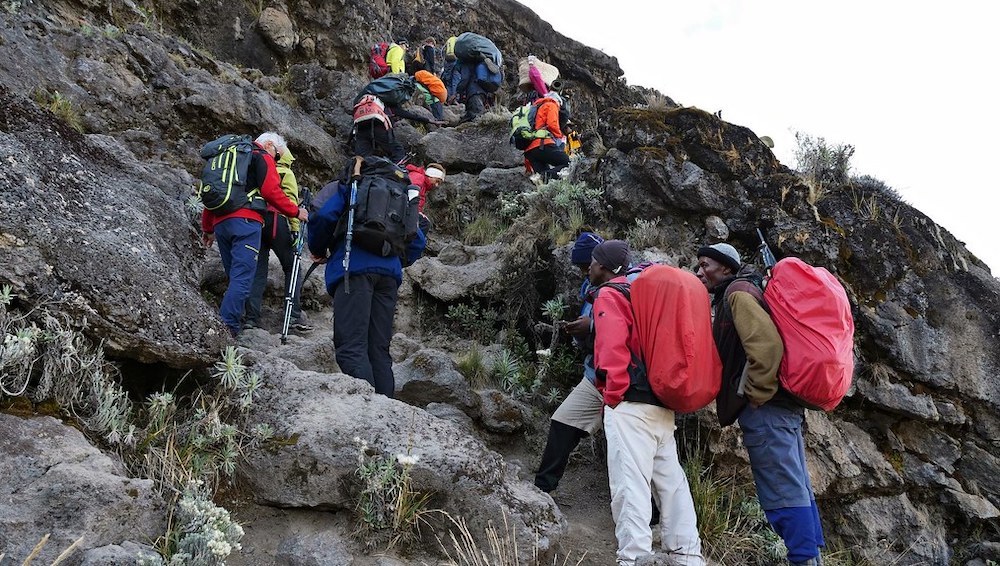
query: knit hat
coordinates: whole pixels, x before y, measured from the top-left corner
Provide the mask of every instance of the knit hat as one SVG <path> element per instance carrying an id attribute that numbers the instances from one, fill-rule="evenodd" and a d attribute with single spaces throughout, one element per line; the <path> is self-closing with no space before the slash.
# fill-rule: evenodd
<path id="1" fill-rule="evenodd" d="M 629 259 L 630 251 L 627 242 L 620 240 L 607 240 L 594 248 L 593 253 L 593 259 L 606 269 L 617 275 L 623 274 L 629 265 Z"/>
<path id="2" fill-rule="evenodd" d="M 591 232 L 582 232 L 573 246 L 571 254 L 571 262 L 575 265 L 587 266 L 591 263 L 593 250 L 596 246 L 605 241 L 600 236 Z"/>
<path id="3" fill-rule="evenodd" d="M 739 253 L 733 246 L 725 243 L 718 243 L 710 246 L 705 246 L 700 248 L 697 253 L 698 257 L 707 257 L 715 260 L 727 267 L 731 269 L 734 273 L 740 270 L 742 263 Z"/>

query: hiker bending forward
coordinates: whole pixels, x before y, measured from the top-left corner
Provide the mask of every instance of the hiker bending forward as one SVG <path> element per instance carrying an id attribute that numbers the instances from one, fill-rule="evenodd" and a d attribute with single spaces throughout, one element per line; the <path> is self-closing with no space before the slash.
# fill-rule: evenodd
<path id="1" fill-rule="evenodd" d="M 651 490 L 660 510 L 661 547 L 680 566 L 704 566 L 693 501 L 685 474 L 679 462 L 674 435 L 675 427 L 674 412 L 664 407 L 651 391 L 644 373 L 637 370 L 632 352 L 639 352 L 639 341 L 629 299 L 621 290 L 629 285 L 625 274 L 629 261 L 628 245 L 620 240 L 609 240 L 595 247 L 589 271 L 590 282 L 599 289 L 593 308 L 595 331 L 594 363 L 596 370 L 596 383 L 605 403 L 604 416 L 612 512 L 618 544 L 617 561 L 619 566 L 633 566 L 638 558 L 652 554 L 651 509 Z"/>
<path id="2" fill-rule="evenodd" d="M 744 269 L 738 251 L 729 244 L 720 243 L 698 249 L 698 276 L 713 295 L 713 333 L 723 366 L 722 388 L 717 399 L 717 413 L 721 426 L 728 426 L 738 419 L 744 438 L 760 504 L 771 526 L 783 539 L 788 550 L 787 558 L 792 565 L 810 566 L 819 564 L 819 548 L 825 545 L 817 507 L 806 465 L 803 436 L 804 410 L 779 384 L 777 374 L 784 350 L 781 338 L 767 311 L 759 285 L 761 278 L 749 265 Z"/>
<path id="3" fill-rule="evenodd" d="M 535 131 L 545 130 L 549 133 L 548 137 L 534 139 L 524 152 L 524 156 L 528 161 L 533 171 L 541 175 L 544 182 L 552 179 L 569 164 L 569 157 L 561 147 L 565 142 L 565 137 L 560 127 L 559 114 L 563 101 L 559 93 L 551 91 L 534 103 L 538 106 L 535 117 L 535 124 L 532 125 Z"/>
<path id="4" fill-rule="evenodd" d="M 398 288 L 402 281 L 402 258 L 395 256 L 383 257 L 366 251 L 356 244 L 350 250 L 349 274 L 344 271 L 344 258 L 346 251 L 346 237 L 335 237 L 337 224 L 343 214 L 347 214 L 351 187 L 340 182 L 338 190 L 311 219 L 308 242 L 314 262 L 327 262 L 325 280 L 328 293 L 333 297 L 334 315 L 334 341 L 337 363 L 344 373 L 369 382 L 377 393 L 393 398 L 395 385 L 392 369 L 392 360 L 389 352 Z M 418 229 L 416 238 L 408 244 L 404 260 L 408 266 L 418 259 L 424 250 L 426 239 Z M 345 277 L 349 278 L 350 293 L 346 293 L 343 285 Z"/>

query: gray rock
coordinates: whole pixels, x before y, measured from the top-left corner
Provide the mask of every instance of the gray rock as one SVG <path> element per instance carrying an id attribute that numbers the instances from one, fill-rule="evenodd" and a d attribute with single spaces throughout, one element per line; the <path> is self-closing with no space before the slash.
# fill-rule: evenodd
<path id="1" fill-rule="evenodd" d="M 346 510 L 354 508 L 356 493 L 352 487 L 359 451 L 353 437 L 366 440 L 371 451 L 387 455 L 410 453 L 420 458 L 411 470 L 413 490 L 431 495 L 431 504 L 455 517 L 464 517 L 473 533 L 483 533 L 487 522 L 505 514 L 517 536 L 531 536 L 545 553 L 549 553 L 565 531 L 565 523 L 550 498 L 508 474 L 502 458 L 452 424 L 431 416 L 421 409 L 375 394 L 367 383 L 342 375 L 321 375 L 296 370 L 285 362 L 253 353 L 255 369 L 263 375 L 266 383 L 249 416 L 256 422 L 269 422 L 279 435 L 292 440 L 271 450 L 252 453 L 238 475 L 259 503 L 289 508 L 310 508 L 320 510 Z M 444 525 L 430 527 L 436 531 Z"/>
<path id="2" fill-rule="evenodd" d="M 524 430 L 526 418 L 531 414 L 522 404 L 516 401 L 504 392 L 493 389 L 477 391 L 481 413 L 479 421 L 483 428 L 492 432 L 504 434 L 513 434 Z"/>
<path id="3" fill-rule="evenodd" d="M 530 181 L 523 168 L 504 169 L 489 167 L 482 170 L 477 179 L 476 187 L 483 193 L 494 197 L 505 194 L 513 194 L 527 192 L 535 189 L 535 185 Z"/>
<path id="4" fill-rule="evenodd" d="M 463 125 L 458 128 L 449 128 L 436 131 L 424 136 L 417 144 L 418 151 L 426 155 L 428 160 L 441 163 L 449 170 L 479 171 L 488 167 L 511 169 L 523 165 L 523 154 L 508 143 L 509 132 L 506 118 L 488 116 L 484 116 L 475 122 Z"/>
<path id="5" fill-rule="evenodd" d="M 477 403 L 467 380 L 457 369 L 453 360 L 447 353 L 438 350 L 424 349 L 412 355 L 404 362 L 393 367 L 396 383 L 396 398 L 402 401 L 418 407 L 425 407 L 431 403 L 445 403 L 455 406 L 468 414 L 475 410 Z"/>
<path id="6" fill-rule="evenodd" d="M 332 531 L 322 531 L 309 533 L 298 533 L 282 541 L 277 548 L 275 559 L 278 563 L 290 566 L 324 566 L 334 564 L 348 566 L 354 564 L 354 557 L 340 534 Z"/>
<path id="7" fill-rule="evenodd" d="M 282 52 L 288 52 L 294 49 L 298 43 L 298 36 L 295 31 L 294 25 L 288 15 L 284 11 L 271 7 L 267 7 L 262 11 L 258 20 L 258 25 L 265 38 Z"/>
<path id="8" fill-rule="evenodd" d="M 406 270 L 406 277 L 414 282 L 421 290 L 442 301 L 453 301 L 478 297 L 488 297 L 497 292 L 501 273 L 501 256 L 499 247 L 495 244 L 483 246 L 466 246 L 456 243 L 443 249 L 437 257 L 423 257 Z"/>
<path id="9" fill-rule="evenodd" d="M 467 433 L 472 434 L 476 431 L 475 423 L 471 417 L 460 409 L 453 405 L 441 403 L 430 403 L 424 408 L 428 413 L 437 417 L 451 422 Z"/>
<path id="10" fill-rule="evenodd" d="M 724 241 L 729 239 L 729 229 L 725 222 L 719 216 L 711 215 L 705 218 L 706 238 L 711 241 Z"/>
<path id="11" fill-rule="evenodd" d="M 48 564 L 82 535 L 86 535 L 79 549 L 83 551 L 121 543 L 125 540 L 154 540 L 166 530 L 166 505 L 149 480 L 129 478 L 118 463 L 94 448 L 78 430 L 49 417 L 22 418 L 0 413 L 0 498 L 4 503 L 0 508 L 0 546 L 8 556 L 24 560 L 44 534 L 50 533 L 50 538 L 38 557 L 39 562 Z"/>
<path id="12" fill-rule="evenodd" d="M 853 519 L 841 527 L 841 531 L 855 542 L 859 551 L 866 559 L 878 564 L 898 563 L 903 564 L 929 563 L 934 564 L 947 564 L 952 555 L 944 535 L 944 528 L 938 517 L 931 516 L 923 506 L 916 505 L 905 495 L 866 498 L 846 506 L 846 510 Z M 890 517 L 894 520 L 885 520 Z"/>
<path id="13" fill-rule="evenodd" d="M 83 554 L 80 566 L 134 566 L 141 564 L 150 566 L 162 564 L 163 560 L 159 554 L 150 546 L 129 541 L 125 541 L 118 545 L 109 545 L 88 550 Z"/>

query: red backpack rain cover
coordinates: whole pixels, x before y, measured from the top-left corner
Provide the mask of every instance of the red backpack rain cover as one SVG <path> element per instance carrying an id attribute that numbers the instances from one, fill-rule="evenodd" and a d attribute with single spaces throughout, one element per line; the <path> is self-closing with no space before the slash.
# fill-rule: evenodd
<path id="1" fill-rule="evenodd" d="M 784 354 L 780 364 L 779 379 L 782 387 L 808 405 L 829 411 L 838 405 L 851 385 L 854 367 L 853 346 L 854 323 L 848 298 L 842 284 L 826 269 L 809 265 L 797 258 L 790 257 L 777 262 L 764 292 L 764 298 L 784 345 Z"/>
<path id="2" fill-rule="evenodd" d="M 387 42 L 379 42 L 372 45 L 369 63 L 369 73 L 372 79 L 377 79 L 387 74 L 389 70 L 389 66 L 386 61 L 385 57 L 390 46 Z"/>
<path id="3" fill-rule="evenodd" d="M 694 274 L 671 266 L 654 265 L 647 268 L 631 283 L 631 302 L 641 351 L 639 355 L 646 365 L 648 380 L 654 394 L 665 406 L 678 412 L 693 412 L 706 406 L 716 398 L 721 386 L 722 366 L 712 334 L 710 298 L 705 287 Z"/>

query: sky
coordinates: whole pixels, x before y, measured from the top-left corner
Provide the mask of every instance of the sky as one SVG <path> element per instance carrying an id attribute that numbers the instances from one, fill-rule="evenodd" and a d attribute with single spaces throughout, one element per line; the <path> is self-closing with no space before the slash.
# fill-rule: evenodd
<path id="1" fill-rule="evenodd" d="M 1000 276 L 1000 247 L 993 232 L 1000 185 L 992 164 L 1000 162 L 1000 64 L 999 2 L 961 0 L 945 2 L 886 0 L 844 0 L 821 2 L 810 0 L 620 0 L 616 2 L 589 0 L 519 0 L 562 34 L 616 57 L 629 84 L 655 88 L 681 105 L 722 112 L 723 119 L 775 140 L 774 152 L 783 164 L 794 168 L 795 132 L 801 132 L 829 143 L 854 145 L 851 174 L 875 176 L 897 191 L 903 199 L 949 231 Z"/>

